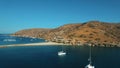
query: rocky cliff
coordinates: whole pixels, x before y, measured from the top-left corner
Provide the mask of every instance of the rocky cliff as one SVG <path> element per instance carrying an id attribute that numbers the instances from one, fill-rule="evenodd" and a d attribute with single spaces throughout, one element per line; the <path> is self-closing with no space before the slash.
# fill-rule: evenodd
<path id="1" fill-rule="evenodd" d="M 68 44 L 77 45 L 89 43 L 92 43 L 98 46 L 98 45 L 103 46 L 103 45 L 106 46 L 115 46 L 120 44 L 119 41 L 120 43 L 120 23 L 109 23 L 105 22 L 93 21 L 88 21 L 90 22 L 81 23 L 71 24 L 67 24 L 54 29 L 28 29 L 19 31 L 12 35 L 19 36 L 25 36 L 32 37 L 43 38 L 49 41 L 60 42 Z"/>

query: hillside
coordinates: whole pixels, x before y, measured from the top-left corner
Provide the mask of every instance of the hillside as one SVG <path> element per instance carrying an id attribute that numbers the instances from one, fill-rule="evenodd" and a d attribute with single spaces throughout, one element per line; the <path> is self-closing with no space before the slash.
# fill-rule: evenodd
<path id="1" fill-rule="evenodd" d="M 48 31 L 52 30 L 50 29 L 38 28 L 35 28 L 31 29 L 26 29 L 19 31 L 12 35 L 16 36 L 29 37 L 41 38 L 45 38 L 44 37 L 48 32 Z"/>
<path id="2" fill-rule="evenodd" d="M 12 35 L 19 36 L 25 36 L 32 37 L 43 38 L 47 40 L 56 42 L 60 42 L 68 44 L 77 45 L 89 43 L 92 43 L 98 46 L 98 45 L 103 46 L 103 45 L 106 46 L 115 46 L 120 44 L 119 41 L 120 43 L 120 23 L 110 23 L 95 21 L 88 21 L 90 22 L 81 23 L 71 24 L 67 24 L 54 29 L 31 29 L 23 30 L 19 31 Z"/>

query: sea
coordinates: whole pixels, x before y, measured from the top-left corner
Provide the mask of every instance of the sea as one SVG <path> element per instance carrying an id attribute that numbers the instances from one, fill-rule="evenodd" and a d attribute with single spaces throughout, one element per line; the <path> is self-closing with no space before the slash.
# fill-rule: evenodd
<path id="1" fill-rule="evenodd" d="M 48 45 L 44 45 L 42 46 L 22 46 L 16 47 L 0 48 L 0 68 L 85 68 L 86 65 L 89 64 L 88 57 L 89 59 L 89 50 L 90 48 L 86 46 L 70 46 L 52 45 L 46 46 Z M 97 68 L 120 68 L 120 48 L 116 47 L 93 47 L 91 48 L 92 54 L 92 65 L 96 66 L 94 67 Z M 34 38 L 22 37 L 18 37 L 10 36 L 7 34 L 1 34 L 0 37 L 0 46 L 15 44 L 35 43 L 40 42 L 45 42 L 45 40 L 43 39 Z M 61 51 L 62 47 L 66 54 L 67 55 L 62 56 L 58 56 L 58 52 Z"/>

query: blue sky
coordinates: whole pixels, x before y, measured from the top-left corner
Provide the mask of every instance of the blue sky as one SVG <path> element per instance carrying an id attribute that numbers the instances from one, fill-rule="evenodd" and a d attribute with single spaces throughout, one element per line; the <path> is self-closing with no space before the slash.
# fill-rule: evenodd
<path id="1" fill-rule="evenodd" d="M 74 23 L 85 22 L 93 20 L 97 20 L 107 22 L 120 22 L 120 0 L 0 0 L 0 33 L 13 33 L 19 30 L 31 28 L 54 28 L 65 24 Z"/>

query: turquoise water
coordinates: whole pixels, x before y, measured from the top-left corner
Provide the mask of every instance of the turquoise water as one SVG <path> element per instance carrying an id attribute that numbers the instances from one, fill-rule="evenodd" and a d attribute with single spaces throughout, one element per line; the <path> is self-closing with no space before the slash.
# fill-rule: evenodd
<path id="1" fill-rule="evenodd" d="M 60 51 L 61 51 L 62 46 L 57 46 L 57 45 L 55 46 L 26 46 L 14 47 L 4 48 L 0 48 L 0 68 L 84 68 L 88 63 L 89 51 L 89 47 L 81 46 L 65 46 L 63 47 L 67 54 L 65 55 L 67 56 L 61 56 L 61 57 L 56 54 Z M 93 64 L 95 67 L 96 68 L 120 68 L 120 48 L 112 48 L 96 47 L 92 47 L 92 58 Z M 23 39 L 27 41 L 28 42 L 26 42 L 22 40 L 20 41 L 22 42 L 8 41 L 10 43 L 6 43 L 6 42 L 3 44 L 12 44 L 12 42 L 17 43 L 30 43 L 29 38 L 26 39 L 22 38 Z M 39 42 L 44 42 L 44 40 L 40 41 L 38 38 Z M 33 42 L 38 42 L 37 40 Z M 16 38 L 19 39 L 19 37 Z M 11 39 L 13 39 L 12 37 Z"/>
<path id="2" fill-rule="evenodd" d="M 14 44 L 18 44 L 31 43 L 41 42 L 45 42 L 45 40 L 44 39 L 32 38 L 24 37 L 20 37 L 10 36 L 6 34 L 1 34 L 0 37 L 0 45 L 5 45 Z"/>

